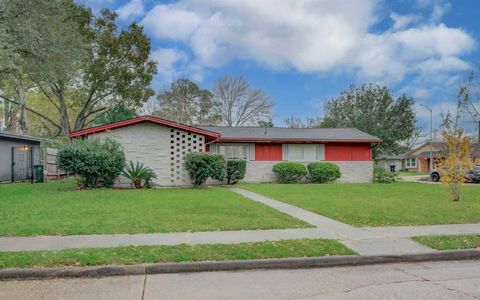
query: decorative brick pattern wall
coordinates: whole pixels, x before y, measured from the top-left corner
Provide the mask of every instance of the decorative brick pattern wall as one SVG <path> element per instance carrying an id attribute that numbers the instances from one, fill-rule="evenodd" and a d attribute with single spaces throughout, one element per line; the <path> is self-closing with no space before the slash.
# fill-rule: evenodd
<path id="1" fill-rule="evenodd" d="M 202 152 L 204 147 L 204 136 L 176 129 L 170 129 L 170 181 L 171 185 L 186 185 L 190 184 L 190 180 L 187 173 L 185 169 L 185 163 L 184 159 L 186 154 L 189 152 Z"/>

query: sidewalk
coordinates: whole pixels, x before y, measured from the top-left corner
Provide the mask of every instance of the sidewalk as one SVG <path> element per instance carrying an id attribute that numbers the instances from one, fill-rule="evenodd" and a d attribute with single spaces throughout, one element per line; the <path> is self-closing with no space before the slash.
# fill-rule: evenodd
<path id="1" fill-rule="evenodd" d="M 101 248 L 134 245 L 167 245 L 190 244 L 211 244 L 215 243 L 226 244 L 308 238 L 313 239 L 318 238 L 337 239 L 361 255 L 395 255 L 433 252 L 434 250 L 419 244 L 409 238 L 413 236 L 451 234 L 480 234 L 480 224 L 465 224 L 422 226 L 384 227 L 354 227 L 294 206 L 239 188 L 232 188 L 233 191 L 255 201 L 259 202 L 304 221 L 315 226 L 317 228 L 297 229 L 264 230 L 193 232 L 140 234 L 86 235 L 66 236 L 5 237 L 0 237 L 0 251 L 20 251 L 57 250 L 77 248 Z"/>

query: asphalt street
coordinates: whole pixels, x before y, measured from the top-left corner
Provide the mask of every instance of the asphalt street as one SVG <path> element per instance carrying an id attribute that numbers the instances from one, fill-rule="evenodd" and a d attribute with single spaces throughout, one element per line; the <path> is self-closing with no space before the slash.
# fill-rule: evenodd
<path id="1" fill-rule="evenodd" d="M 95 278 L 16 281 L 0 281 L 0 299 L 37 299 L 146 299 L 314 299 L 480 299 L 480 260 L 474 261 L 456 261 L 374 265 L 357 267 L 343 267 L 312 269 L 282 270 L 267 270 L 220 272 L 188 273 Z"/>

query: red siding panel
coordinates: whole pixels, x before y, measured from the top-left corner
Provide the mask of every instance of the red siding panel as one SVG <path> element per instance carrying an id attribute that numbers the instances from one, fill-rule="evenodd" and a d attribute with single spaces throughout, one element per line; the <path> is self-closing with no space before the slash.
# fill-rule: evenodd
<path id="1" fill-rule="evenodd" d="M 371 152 L 370 144 L 362 143 L 327 143 L 325 146 L 325 160 L 330 161 L 369 161 L 372 159 Z"/>
<path id="2" fill-rule="evenodd" d="M 268 144 L 260 143 L 256 143 L 255 146 L 255 160 L 258 161 L 281 161 L 282 159 L 282 144 L 274 144 L 266 143 Z"/>

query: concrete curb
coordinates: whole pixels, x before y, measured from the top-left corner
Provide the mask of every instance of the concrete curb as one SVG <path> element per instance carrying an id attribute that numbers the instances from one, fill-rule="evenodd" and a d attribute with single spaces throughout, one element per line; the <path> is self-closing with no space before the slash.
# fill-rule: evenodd
<path id="1" fill-rule="evenodd" d="M 409 262 L 438 261 L 480 259 L 480 250 L 456 250 L 452 251 L 443 251 L 420 254 L 390 255 L 380 256 L 376 255 L 372 256 L 343 256 L 300 258 L 267 259 L 232 261 L 204 262 L 170 263 L 144 264 L 118 266 L 114 265 L 110 266 L 76 267 L 52 268 L 18 269 L 8 269 L 0 270 L 0 280 L 68 278 L 137 275 L 194 272 L 219 271 L 249 270 L 256 269 L 285 269 L 316 268 L 342 266 L 357 266 L 364 265 Z"/>

